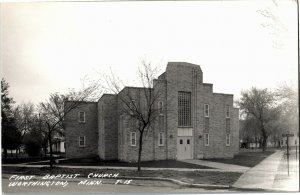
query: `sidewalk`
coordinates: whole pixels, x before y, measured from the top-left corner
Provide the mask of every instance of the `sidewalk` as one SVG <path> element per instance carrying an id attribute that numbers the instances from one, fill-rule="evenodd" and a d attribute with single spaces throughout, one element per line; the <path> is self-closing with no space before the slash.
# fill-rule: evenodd
<path id="1" fill-rule="evenodd" d="M 279 166 L 277 174 L 276 174 L 274 182 L 272 188 L 276 190 L 293 191 L 299 191 L 299 156 L 296 157 L 295 151 L 291 151 L 290 153 L 289 160 L 289 172 L 288 174 L 287 161 L 287 157 L 285 153 L 284 155 Z"/>
<path id="2" fill-rule="evenodd" d="M 241 189 L 250 190 L 264 190 L 273 191 L 284 190 L 291 191 L 288 189 L 277 188 L 274 184 L 275 177 L 279 174 L 283 174 L 283 170 L 278 170 L 279 166 L 282 161 L 284 153 L 283 151 L 276 151 L 275 153 L 268 157 L 260 163 L 246 172 L 234 183 L 232 187 Z"/>
<path id="3" fill-rule="evenodd" d="M 194 159 L 191 159 L 187 160 L 179 160 L 183 162 L 190 163 L 200 165 L 210 167 L 217 169 L 221 171 L 228 171 L 230 170 L 232 172 L 239 172 L 243 173 L 249 170 L 250 168 L 248 167 L 236 165 L 222 163 L 207 161 Z"/>

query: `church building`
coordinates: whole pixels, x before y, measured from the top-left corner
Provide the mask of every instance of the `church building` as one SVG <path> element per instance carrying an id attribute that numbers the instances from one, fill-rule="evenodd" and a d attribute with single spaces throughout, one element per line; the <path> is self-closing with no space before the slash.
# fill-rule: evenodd
<path id="1" fill-rule="evenodd" d="M 221 158 L 231 158 L 239 152 L 239 109 L 233 107 L 233 94 L 213 93 L 213 84 L 203 83 L 203 73 L 199 65 L 192 64 L 184 62 L 169 62 L 164 73 L 157 78 L 153 80 L 153 88 L 147 91 L 154 94 L 159 92 L 160 94 L 153 103 L 158 112 L 156 117 L 143 137 L 142 161 L 162 160 L 173 159 L 198 159 Z M 126 87 L 117 94 L 105 94 L 96 102 L 83 102 L 80 106 L 73 110 L 66 116 L 64 121 L 65 127 L 65 145 L 67 158 L 77 158 L 99 156 L 100 159 L 107 160 L 117 160 L 131 162 L 136 162 L 138 158 L 139 132 L 136 128 L 136 122 L 131 119 L 130 113 L 122 112 L 124 101 L 122 101 L 126 95 L 130 94 L 130 102 L 142 109 L 146 101 L 145 88 L 133 87 Z"/>

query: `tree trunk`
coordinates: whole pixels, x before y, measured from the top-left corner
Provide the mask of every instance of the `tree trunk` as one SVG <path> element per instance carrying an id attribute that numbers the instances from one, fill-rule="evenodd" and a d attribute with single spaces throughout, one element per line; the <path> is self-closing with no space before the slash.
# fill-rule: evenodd
<path id="1" fill-rule="evenodd" d="M 263 126 L 261 130 L 262 132 L 263 137 L 262 144 L 262 150 L 265 151 L 266 151 L 267 143 L 267 137 L 266 132 Z"/>
<path id="2" fill-rule="evenodd" d="M 7 148 L 4 148 L 4 157 L 7 158 Z"/>
<path id="3" fill-rule="evenodd" d="M 139 140 L 139 144 L 138 159 L 138 171 L 142 170 L 141 169 L 141 155 L 142 151 L 143 137 L 143 130 L 140 134 Z"/>
<path id="4" fill-rule="evenodd" d="M 44 156 L 46 159 L 47 149 L 47 144 L 45 142 L 43 149 L 44 147 Z"/>
<path id="5" fill-rule="evenodd" d="M 49 140 L 50 154 L 50 169 L 54 168 L 53 167 L 54 162 L 53 158 L 52 143 L 51 133 L 49 133 L 48 142 Z"/>
<path id="6" fill-rule="evenodd" d="M 15 149 L 15 158 L 18 158 L 18 149 L 19 148 Z"/>

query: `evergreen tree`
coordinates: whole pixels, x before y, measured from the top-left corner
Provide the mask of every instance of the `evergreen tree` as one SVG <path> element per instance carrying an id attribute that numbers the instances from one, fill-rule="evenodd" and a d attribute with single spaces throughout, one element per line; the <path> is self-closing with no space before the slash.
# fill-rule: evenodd
<path id="1" fill-rule="evenodd" d="M 2 118 L 1 122 L 2 126 L 2 147 L 4 151 L 4 155 L 6 159 L 7 157 L 7 149 L 8 149 L 12 150 L 17 148 L 19 144 L 18 142 L 20 135 L 20 134 L 16 126 L 16 124 L 14 116 L 12 110 L 12 106 L 14 102 L 13 98 L 9 96 L 9 84 L 4 80 L 6 79 L 2 79 L 1 82 L 1 114 Z"/>

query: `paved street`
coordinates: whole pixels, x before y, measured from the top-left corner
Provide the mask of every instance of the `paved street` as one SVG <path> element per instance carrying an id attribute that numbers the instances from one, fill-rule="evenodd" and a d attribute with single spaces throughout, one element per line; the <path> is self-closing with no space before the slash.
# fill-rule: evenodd
<path id="1" fill-rule="evenodd" d="M 3 175 L 4 177 L 2 181 L 2 189 L 4 193 L 35 193 L 39 192 L 48 193 L 148 193 L 190 193 L 213 192 L 218 193 L 225 192 L 229 191 L 224 189 L 219 190 L 196 188 L 184 188 L 172 183 L 159 181 L 134 181 L 130 184 L 126 185 L 120 184 L 115 185 L 114 182 L 116 181 L 103 180 L 103 184 L 99 185 L 86 186 L 84 185 L 78 185 L 79 180 L 68 180 L 68 186 L 64 187 L 51 186 L 47 187 L 36 186 L 32 187 L 8 187 L 9 182 L 8 178 L 12 175 Z"/>
<path id="2" fill-rule="evenodd" d="M 254 189 L 272 191 L 299 191 L 299 157 L 295 158 L 295 151 L 291 152 L 291 155 L 289 159 L 289 176 L 287 173 L 287 160 L 284 151 L 279 151 L 279 150 L 265 159 L 257 165 L 251 168 L 247 168 L 239 166 L 228 166 L 227 164 L 219 163 L 213 163 L 197 160 L 189 163 L 198 163 L 202 164 L 204 163 L 215 168 L 216 169 L 207 169 L 201 171 L 207 171 L 222 172 L 231 171 L 244 172 L 244 174 L 233 184 L 234 190 L 247 190 Z M 98 192 L 109 193 L 113 192 L 126 193 L 136 192 L 137 193 L 148 193 L 146 192 L 155 193 L 187 193 L 210 192 L 216 192 L 216 193 L 229 191 L 228 190 L 220 189 L 217 190 L 211 189 L 193 188 L 185 187 L 169 182 L 165 181 L 141 180 L 137 178 L 127 185 L 121 184 L 114 185 L 115 180 L 101 180 L 104 182 L 100 185 L 92 185 L 88 186 L 84 185 L 77 185 L 81 180 L 85 180 L 87 178 L 79 178 L 68 180 L 68 184 L 66 187 L 56 186 L 43 187 L 39 186 L 24 187 L 8 187 L 10 174 L 2 174 L 3 192 L 9 193 L 28 192 L 83 192 L 88 193 Z M 30 167 L 41 166 L 39 165 L 4 165 L 7 166 L 26 166 Z M 148 168 L 152 170 L 168 170 L 170 169 L 158 168 Z M 177 171 L 182 171 L 186 169 L 177 169 Z M 81 169 L 84 167 L 75 167 L 76 168 Z M 98 169 L 103 169 L 103 167 L 98 167 Z M 40 178 L 36 178 L 35 180 L 40 180 Z M 83 168 L 91 168 L 90 166 Z M 229 169 L 225 170 L 227 166 Z M 194 171 L 193 169 L 188 171 Z"/>

